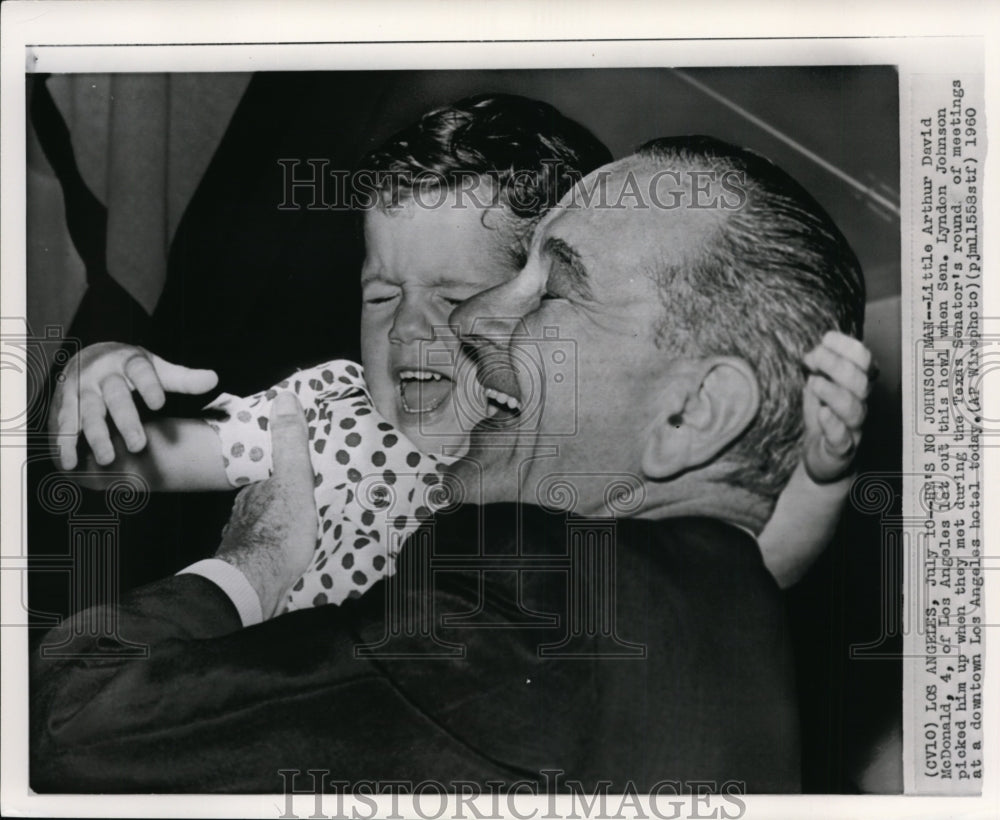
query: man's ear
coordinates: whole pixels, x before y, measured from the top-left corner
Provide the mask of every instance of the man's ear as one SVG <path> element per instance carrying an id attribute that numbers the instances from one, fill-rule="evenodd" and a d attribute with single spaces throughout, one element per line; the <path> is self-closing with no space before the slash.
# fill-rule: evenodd
<path id="1" fill-rule="evenodd" d="M 652 479 L 666 479 L 710 462 L 743 433 L 756 417 L 760 404 L 759 386 L 754 370 L 745 360 L 734 357 L 713 357 L 695 362 L 693 366 L 664 389 L 661 404 L 663 410 L 650 432 L 642 459 L 642 470 Z"/>

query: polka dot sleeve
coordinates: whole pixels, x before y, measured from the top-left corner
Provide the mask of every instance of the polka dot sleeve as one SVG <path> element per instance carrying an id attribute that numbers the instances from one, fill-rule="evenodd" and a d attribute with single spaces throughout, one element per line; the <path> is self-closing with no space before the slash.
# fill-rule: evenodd
<path id="1" fill-rule="evenodd" d="M 219 434 L 225 471 L 231 486 L 238 487 L 266 479 L 272 471 L 272 458 L 268 425 L 272 402 L 279 392 L 287 390 L 296 394 L 303 408 L 310 428 L 315 426 L 317 404 L 321 401 L 354 394 L 364 389 L 363 377 L 359 367 L 348 361 L 336 361 L 298 372 L 267 390 L 245 397 L 225 393 L 220 395 L 204 409 L 211 415 L 205 420 Z M 316 431 L 311 429 L 310 440 Z"/>
<path id="2" fill-rule="evenodd" d="M 219 434 L 225 472 L 231 485 L 237 487 L 266 479 L 272 470 L 270 439 L 267 427 L 269 419 L 271 401 L 262 392 L 249 397 L 241 397 L 223 393 L 205 408 L 221 417 L 207 419 L 208 424 Z"/>
<path id="3" fill-rule="evenodd" d="M 235 488 L 267 477 L 273 469 L 268 425 L 272 401 L 283 389 L 296 393 L 303 408 L 307 428 L 317 516 L 317 537 L 311 564 L 287 594 L 282 611 L 339 603 L 364 594 L 373 584 L 395 571 L 395 559 L 406 538 L 437 510 L 444 461 L 435 455 L 420 452 L 404 433 L 380 415 L 371 398 L 360 365 L 340 360 L 296 373 L 269 390 L 244 398 L 223 394 L 207 407 L 216 417 L 207 421 L 219 434 L 227 477 Z"/>

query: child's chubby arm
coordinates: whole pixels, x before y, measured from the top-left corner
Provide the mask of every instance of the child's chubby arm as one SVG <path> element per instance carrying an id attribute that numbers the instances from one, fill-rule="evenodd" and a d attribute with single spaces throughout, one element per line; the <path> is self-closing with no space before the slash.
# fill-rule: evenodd
<path id="1" fill-rule="evenodd" d="M 872 356 L 862 342 L 832 330 L 803 360 L 810 373 L 803 394 L 805 436 L 801 460 L 778 500 L 771 518 L 759 538 L 765 563 L 781 587 L 787 588 L 799 580 L 825 548 L 835 531 L 842 508 L 854 478 L 853 464 L 865 420 L 871 379 Z"/>
<path id="2" fill-rule="evenodd" d="M 133 392 L 137 392 L 152 411 L 163 407 L 166 392 L 200 394 L 212 389 L 218 381 L 214 371 L 191 369 L 170 363 L 140 347 L 113 342 L 104 342 L 85 347 L 68 363 L 56 388 L 47 423 L 58 465 L 67 472 L 81 466 L 83 470 L 75 474 L 82 485 L 100 490 L 106 483 L 101 474 L 130 472 L 140 474 L 154 490 L 219 490 L 231 488 L 225 474 L 218 435 L 204 422 L 197 419 L 160 418 L 141 423 Z M 77 442 L 82 432 L 90 451 L 82 465 L 78 465 Z M 116 433 L 108 425 L 109 416 Z"/>

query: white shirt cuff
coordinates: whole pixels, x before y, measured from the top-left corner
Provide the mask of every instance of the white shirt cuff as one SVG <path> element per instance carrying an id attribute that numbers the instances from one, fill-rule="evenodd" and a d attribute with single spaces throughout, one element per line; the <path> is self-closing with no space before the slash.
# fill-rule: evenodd
<path id="1" fill-rule="evenodd" d="M 177 574 L 195 574 L 203 577 L 217 585 L 229 598 L 237 610 L 244 628 L 263 622 L 263 614 L 259 596 L 244 574 L 233 565 L 221 559 L 212 558 L 199 561 L 181 570 Z"/>

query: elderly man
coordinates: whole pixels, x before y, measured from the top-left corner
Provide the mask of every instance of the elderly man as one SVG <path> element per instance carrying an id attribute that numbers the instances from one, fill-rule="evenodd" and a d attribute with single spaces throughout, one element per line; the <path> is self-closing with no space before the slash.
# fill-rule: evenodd
<path id="1" fill-rule="evenodd" d="M 857 333 L 863 290 L 855 259 L 828 218 L 793 181 L 761 158 L 711 139 L 660 141 L 588 178 L 539 227 L 522 274 L 463 305 L 453 318 L 478 356 L 481 382 L 519 409 L 481 424 L 452 481 L 484 504 L 447 510 L 409 540 L 398 574 L 356 604 L 302 611 L 242 631 L 234 602 L 204 577 L 183 575 L 147 587 L 117 609 L 120 636 L 149 644 L 148 659 L 92 657 L 95 646 L 67 623 L 48 643 L 68 643 L 76 658 L 36 659 L 33 711 L 32 784 L 39 789 L 124 791 L 177 790 L 274 791 L 282 786 L 278 768 L 326 769 L 334 780 L 541 781 L 550 769 L 591 789 L 602 780 L 644 791 L 659 782 L 738 781 L 750 791 L 793 791 L 798 785 L 797 730 L 782 603 L 754 540 L 795 463 L 801 435 L 801 358 L 831 326 Z M 308 561 L 315 532 L 304 428 L 291 399 L 282 399 L 273 416 L 275 477 L 245 492 L 219 552 L 266 606 L 297 577 Z M 525 366 L 550 326 L 577 345 L 577 381 L 572 390 L 529 380 Z M 595 586 L 577 582 L 579 541 L 596 535 L 615 546 L 597 575 L 606 619 L 596 631 L 581 623 L 579 604 Z M 576 486 L 571 518 L 555 511 L 545 483 L 558 478 Z M 511 582 L 481 594 L 483 572 L 506 568 Z M 608 488 L 620 476 L 633 478 L 626 500 Z"/>

